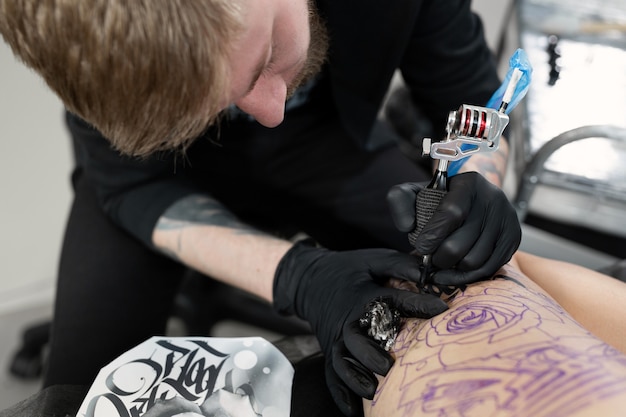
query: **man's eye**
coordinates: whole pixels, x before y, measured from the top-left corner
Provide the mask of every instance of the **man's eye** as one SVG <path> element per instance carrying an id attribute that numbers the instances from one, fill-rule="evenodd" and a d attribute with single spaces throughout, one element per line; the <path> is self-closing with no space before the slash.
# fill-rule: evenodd
<path id="1" fill-rule="evenodd" d="M 253 81 L 253 82 L 246 92 L 245 95 L 247 95 L 251 93 L 253 91 L 257 84 L 260 77 Z"/>
<path id="2" fill-rule="evenodd" d="M 273 55 L 272 57 L 268 63 L 262 70 L 259 75 L 253 82 L 246 93 L 247 94 L 248 94 L 254 90 L 259 81 L 262 77 L 267 76 L 273 74 L 273 64 L 274 66 Z"/>

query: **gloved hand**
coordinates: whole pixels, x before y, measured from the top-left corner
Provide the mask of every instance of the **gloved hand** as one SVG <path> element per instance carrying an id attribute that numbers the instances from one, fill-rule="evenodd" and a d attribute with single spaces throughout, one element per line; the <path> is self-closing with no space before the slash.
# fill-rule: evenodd
<path id="1" fill-rule="evenodd" d="M 429 318 L 446 310 L 448 306 L 438 297 L 381 286 L 391 277 L 418 282 L 420 277 L 417 259 L 411 255 L 387 249 L 370 249 L 341 252 L 335 252 L 316 247 L 308 240 L 296 243 L 284 256 L 278 266 L 275 276 L 273 292 L 275 309 L 282 314 L 295 314 L 310 323 L 326 358 L 326 380 L 332 396 L 342 412 L 349 416 L 362 415 L 362 397 L 372 399 L 377 386 L 377 380 L 373 373 L 385 376 L 393 363 L 392 357 L 360 327 L 358 321 L 365 313 L 367 304 L 374 300 L 383 300 L 398 310 L 401 316 Z"/>
<path id="2" fill-rule="evenodd" d="M 500 267 L 509 261 L 519 246 L 521 239 L 521 229 L 516 212 L 501 189 L 492 184 L 481 175 L 473 171 L 448 178 L 448 193 L 444 196 L 435 212 L 417 237 L 415 244 L 415 255 L 432 255 L 432 263 L 436 270 L 431 279 L 435 285 L 444 285 L 459 286 L 491 277 Z M 409 232 L 415 228 L 415 204 L 416 194 L 425 186 L 417 183 L 407 183 L 393 186 L 387 197 L 394 222 L 400 231 Z"/>

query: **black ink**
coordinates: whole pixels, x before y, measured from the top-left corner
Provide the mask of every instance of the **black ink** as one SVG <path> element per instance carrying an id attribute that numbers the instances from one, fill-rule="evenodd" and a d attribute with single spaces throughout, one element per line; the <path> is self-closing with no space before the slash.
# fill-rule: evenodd
<path id="1" fill-rule="evenodd" d="M 494 276 L 493 279 L 501 279 L 513 282 L 524 288 L 526 288 L 520 281 L 513 277 L 502 274 L 498 274 Z"/>

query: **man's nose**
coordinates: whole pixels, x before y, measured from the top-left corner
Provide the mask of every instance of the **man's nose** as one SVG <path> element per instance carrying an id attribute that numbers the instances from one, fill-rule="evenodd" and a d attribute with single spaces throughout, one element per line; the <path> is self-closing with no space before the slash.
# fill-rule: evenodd
<path id="1" fill-rule="evenodd" d="M 278 126 L 284 119 L 284 114 L 287 90 L 287 86 L 284 80 L 280 76 L 276 75 L 270 76 L 262 75 L 257 81 L 253 89 L 245 96 L 235 102 L 235 105 L 244 112 L 254 117 L 262 125 L 270 128 Z"/>

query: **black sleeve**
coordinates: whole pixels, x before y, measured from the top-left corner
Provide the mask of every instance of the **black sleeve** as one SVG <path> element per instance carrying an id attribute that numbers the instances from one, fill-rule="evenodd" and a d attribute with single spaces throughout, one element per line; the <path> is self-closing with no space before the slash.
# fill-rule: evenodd
<path id="1" fill-rule="evenodd" d="M 68 112 L 66 116 L 67 125 L 72 136 L 77 166 L 84 170 L 86 178 L 95 188 L 101 208 L 113 222 L 148 245 L 152 247 L 152 232 L 160 216 L 174 202 L 190 194 L 200 192 L 186 176 L 181 161 L 181 156 L 174 152 L 162 153 L 143 159 L 123 156 L 113 149 L 108 141 L 94 128 L 76 116 Z"/>
<path id="2" fill-rule="evenodd" d="M 462 104 L 484 105 L 500 85 L 495 59 L 485 40 L 482 22 L 479 17 L 471 12 L 471 0 L 426 0 L 422 4 L 400 67 L 403 78 L 410 90 L 415 103 L 433 123 L 438 134 L 443 134 L 448 112 L 457 108 Z"/>

